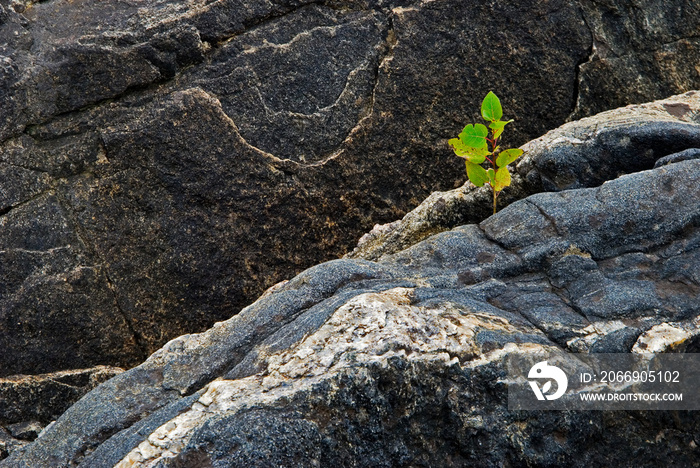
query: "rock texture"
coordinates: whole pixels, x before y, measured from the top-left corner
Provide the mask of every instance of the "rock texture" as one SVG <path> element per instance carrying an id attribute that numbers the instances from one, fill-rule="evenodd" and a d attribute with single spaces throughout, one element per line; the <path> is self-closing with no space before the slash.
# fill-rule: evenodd
<path id="1" fill-rule="evenodd" d="M 140 365 L 104 383 L 69 409 L 32 444 L 14 451 L 2 467 L 53 467 L 344 466 L 657 466 L 697 466 L 699 422 L 692 412 L 527 412 L 507 410 L 504 357 L 558 349 L 576 352 L 696 351 L 700 342 L 700 160 L 683 156 L 658 167 L 639 141 L 654 149 L 682 123 L 656 119 L 656 139 L 642 121 L 616 121 L 618 114 L 610 114 L 608 125 L 569 125 L 530 145 L 535 149 L 519 167 L 527 184 L 555 184 L 560 191 L 535 194 L 515 202 L 480 223 L 465 224 L 437 234 L 378 260 L 342 259 L 320 264 L 268 292 L 234 317 L 202 333 L 175 338 Z M 604 136 L 614 136 L 616 156 L 649 168 L 617 177 L 619 160 L 599 157 Z M 700 134 L 697 124 L 688 120 L 683 128 L 690 143 Z M 614 177 L 595 187 L 583 188 L 597 177 Z M 653 104 L 646 108 L 653 117 L 664 104 Z M 681 107 L 696 95 L 675 98 Z M 598 157 L 602 165 L 580 166 Z M 629 136 L 625 151 L 616 143 Z"/>
<path id="2" fill-rule="evenodd" d="M 696 19 L 700 10 L 700 6 L 692 0 L 681 1 L 671 4 L 657 2 L 653 0 L 609 0 L 602 1 L 593 0 L 584 3 L 587 23 L 591 29 L 593 38 L 591 54 L 586 62 L 581 64 L 579 77 L 578 102 L 572 118 L 578 118 L 632 102 L 639 103 L 646 101 L 645 95 L 671 95 L 687 90 L 699 72 L 696 66 L 700 59 L 698 45 L 700 41 Z"/>
<path id="3" fill-rule="evenodd" d="M 693 91 L 654 102 L 624 107 L 566 124 L 522 146 L 525 153 L 512 172 L 512 183 L 499 198 L 499 207 L 536 193 L 598 186 L 605 181 L 625 174 L 684 160 L 698 159 L 700 151 L 700 93 Z M 490 187 L 477 188 L 468 182 L 464 186 L 445 192 L 435 192 L 402 219 L 385 225 L 378 225 L 361 239 L 357 247 L 345 257 L 375 260 L 404 249 L 432 235 L 463 224 L 481 222 L 492 214 Z"/>
<path id="4" fill-rule="evenodd" d="M 464 181 L 463 170 L 444 143 L 471 119 L 488 89 L 497 90 L 510 117 L 518 118 L 509 145 L 519 144 L 563 123 L 571 114 L 582 115 L 622 103 L 656 98 L 697 87 L 697 2 L 678 0 L 634 9 L 625 2 L 549 1 L 484 2 L 383 0 L 379 1 L 196 0 L 130 3 L 113 0 L 0 1 L 0 328 L 0 375 L 39 373 L 104 364 L 132 367 L 176 335 L 201 330 L 237 312 L 269 286 L 323 260 L 343 255 L 371 225 L 400 218 L 433 190 L 454 188 Z"/>
<path id="5" fill-rule="evenodd" d="M 54 421 L 67 409 L 80 398 L 101 383 L 122 372 L 123 369 L 100 366 L 95 368 L 59 372 L 41 375 L 18 375 L 8 378 L 0 379 L 0 459 L 7 457 L 10 452 L 36 438 L 42 429 Z"/>

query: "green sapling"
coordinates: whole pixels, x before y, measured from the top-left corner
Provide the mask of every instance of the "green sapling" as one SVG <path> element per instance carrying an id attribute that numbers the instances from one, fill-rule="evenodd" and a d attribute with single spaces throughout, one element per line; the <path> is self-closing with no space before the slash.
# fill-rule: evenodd
<path id="1" fill-rule="evenodd" d="M 457 137 L 448 141 L 457 156 L 465 159 L 468 178 L 475 186 L 480 187 L 487 183 L 491 186 L 493 195 L 493 213 L 496 214 L 498 194 L 511 183 L 511 177 L 508 166 L 524 153 L 522 149 L 509 149 L 501 150 L 499 144 L 500 138 L 505 126 L 514 120 L 502 121 L 502 109 L 499 99 L 493 92 L 489 92 L 483 100 L 481 108 L 481 115 L 488 124 L 488 128 L 482 124 L 467 125 Z M 487 163 L 488 168 L 482 167 L 483 163 Z"/>

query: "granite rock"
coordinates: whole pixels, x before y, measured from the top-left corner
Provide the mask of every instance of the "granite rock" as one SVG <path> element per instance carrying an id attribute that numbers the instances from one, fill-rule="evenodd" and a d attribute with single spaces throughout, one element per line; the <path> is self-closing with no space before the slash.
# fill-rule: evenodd
<path id="1" fill-rule="evenodd" d="M 537 193 L 598 186 L 604 182 L 626 174 L 685 160 L 697 159 L 700 148 L 700 93 L 693 91 L 653 102 L 616 109 L 566 124 L 522 146 L 524 154 L 512 171 L 512 184 L 499 195 L 499 207 Z M 463 224 L 480 222 L 492 215 L 490 187 L 477 188 L 467 181 L 463 186 L 450 191 L 433 193 L 416 208 L 397 221 L 384 225 L 378 225 L 361 239 L 355 249 L 345 257 L 374 260 L 406 248 L 429 236 Z"/>
<path id="2" fill-rule="evenodd" d="M 0 379 L 0 459 L 5 458 L 15 449 L 35 439 L 43 429 L 52 423 L 67 409 L 84 395 L 101 383 L 122 372 L 124 369 L 99 366 L 95 368 L 65 371 L 40 375 L 17 375 L 7 378 Z"/>
<path id="3" fill-rule="evenodd" d="M 0 347 L 0 375 L 43 373 L 98 365 L 135 366 L 169 340 L 183 333 L 200 331 L 238 312 L 272 285 L 316 263 L 343 255 L 373 224 L 397 220 L 435 190 L 448 190 L 464 183 L 464 172 L 445 144 L 471 117 L 489 88 L 497 91 L 514 123 L 509 143 L 516 146 L 562 124 L 573 112 L 582 115 L 629 100 L 648 100 L 699 87 L 697 74 L 671 52 L 650 64 L 633 59 L 637 51 L 683 51 L 685 58 L 697 53 L 697 7 L 690 1 L 673 0 L 664 11 L 650 7 L 643 18 L 626 14 L 626 6 L 562 0 L 470 3 L 459 1 L 231 0 L 133 3 L 110 0 L 32 2 L 1 0 L 0 5 L 0 259 Z M 615 97 L 607 100 L 611 87 L 594 72 L 603 62 L 603 44 L 608 44 L 605 60 L 616 59 Z M 684 21 L 678 24 L 666 13 L 679 7 Z M 664 86 L 638 86 L 637 78 L 659 84 L 662 73 Z M 634 30 L 633 42 L 623 41 Z"/>
<path id="4" fill-rule="evenodd" d="M 693 352 L 700 342 L 700 258 L 700 160 L 690 159 L 622 176 L 598 186 L 540 193 L 513 203 L 482 222 L 454 227 L 376 261 L 344 259 L 323 263 L 274 288 L 237 315 L 203 333 L 183 336 L 170 342 L 141 365 L 110 379 L 71 407 L 32 444 L 16 449 L 1 465 L 5 467 L 99 467 L 290 466 L 600 466 L 606 464 L 645 466 L 695 466 L 698 454 L 698 421 L 691 412 L 525 412 L 508 410 L 504 377 L 505 356 L 535 354 L 554 349 L 576 352 Z"/>

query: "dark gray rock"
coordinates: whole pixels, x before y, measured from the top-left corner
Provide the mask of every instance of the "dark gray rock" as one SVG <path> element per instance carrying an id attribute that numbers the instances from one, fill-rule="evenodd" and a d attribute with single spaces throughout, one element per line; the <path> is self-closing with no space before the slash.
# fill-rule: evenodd
<path id="1" fill-rule="evenodd" d="M 101 383 L 122 372 L 122 369 L 102 366 L 96 368 L 66 371 L 41 375 L 16 375 L 8 378 L 0 379 L 0 425 L 8 427 L 13 424 L 21 424 L 31 420 L 40 423 L 42 427 L 54 420 L 77 400 Z"/>
<path id="2" fill-rule="evenodd" d="M 0 345 L 3 349 L 0 375 L 4 376 L 21 373 L 26 370 L 39 373 L 58 368 L 85 367 L 98 361 L 136 363 L 143 354 L 139 349 L 125 317 L 120 313 L 109 281 L 102 266 L 88 261 L 89 253 L 75 229 L 75 225 L 61 203 L 60 197 L 52 190 L 5 214 L 1 222 L 0 239 L 4 281 L 0 286 L 2 297 Z"/>
<path id="3" fill-rule="evenodd" d="M 4 459 L 8 457 L 10 453 L 18 448 L 24 446 L 30 442 L 14 438 L 9 432 L 9 431 L 2 427 L 0 427 L 0 459 Z"/>
<path id="4" fill-rule="evenodd" d="M 692 92 L 651 103 L 617 109 L 564 125 L 522 146 L 525 153 L 513 172 L 511 186 L 505 189 L 499 198 L 499 208 L 536 193 L 597 186 L 606 181 L 627 173 L 658 167 L 671 162 L 694 159 L 700 145 L 700 103 L 698 92 Z M 373 230 L 361 238 L 356 249 L 345 257 L 374 260 L 406 248 L 432 235 L 463 224 L 480 222 L 492 215 L 490 187 L 476 188 L 468 181 L 464 186 L 447 192 L 435 192 L 402 219 L 386 225 L 376 225 Z M 537 226 L 542 230 L 548 226 Z"/>
<path id="5" fill-rule="evenodd" d="M 302 465 L 315 466 L 597 466 L 612 462 L 626 467 L 634 455 L 635 466 L 692 466 L 699 450 L 693 439 L 700 428 L 692 412 L 523 412 L 507 410 L 504 357 L 558 349 L 574 352 L 660 352 L 696 349 L 699 335 L 700 266 L 700 160 L 688 160 L 624 176 L 595 187 L 537 194 L 512 204 L 480 224 L 465 225 L 438 234 L 376 262 L 346 259 L 321 264 L 268 292 L 236 316 L 201 334 L 178 337 L 138 366 L 101 385 L 69 409 L 32 444 L 14 451 L 1 465 L 5 467 L 120 466 L 156 466 L 160 467 Z"/>
<path id="6" fill-rule="evenodd" d="M 691 148 L 683 151 L 666 156 L 656 161 L 654 168 L 660 167 L 664 165 L 682 161 L 696 159 L 700 159 L 700 148 Z"/>
<path id="7" fill-rule="evenodd" d="M 644 96 L 651 94 L 667 96 L 686 91 L 685 85 L 695 81 L 697 76 L 695 65 L 700 58 L 698 46 L 697 25 L 697 18 L 700 13 L 700 6 L 692 0 L 685 0 L 670 4 L 647 0 L 631 2 L 624 0 L 587 0 L 582 3 L 588 24 L 592 31 L 593 43 L 589 58 L 580 67 L 577 107 L 571 118 L 579 118 L 612 108 L 632 103 L 640 103 L 648 101 Z"/>
<path id="8" fill-rule="evenodd" d="M 550 191 L 594 186 L 623 174 L 648 169 L 655 165 L 656 160 L 700 145 L 697 116 L 690 119 L 675 119 L 669 114 L 668 120 L 662 121 L 656 116 L 652 119 L 637 118 L 631 112 L 629 116 L 635 120 L 615 127 L 606 114 L 599 114 L 598 118 L 602 121 L 608 121 L 608 125 L 604 125 L 587 136 L 585 140 L 561 142 L 548 150 L 545 154 L 535 153 L 518 165 L 518 171 L 528 184 L 534 184 L 533 191 L 543 190 Z M 673 102 L 679 100 L 672 97 L 667 102 Z M 579 126 L 578 131 L 583 130 L 585 124 Z M 662 105 L 663 101 L 654 104 Z"/>
<path id="9" fill-rule="evenodd" d="M 518 145 L 563 123 L 573 111 L 586 114 L 610 103 L 599 97 L 610 89 L 603 80 L 585 78 L 581 65 L 604 43 L 621 56 L 620 75 L 655 81 L 659 70 L 668 72 L 667 86 L 640 88 L 645 100 L 664 97 L 667 90 L 697 89 L 697 75 L 688 75 L 671 54 L 654 69 L 629 58 L 634 51 L 683 47 L 689 57 L 696 53 L 696 6 L 675 0 L 667 8 L 683 7 L 684 25 L 671 25 L 657 8 L 648 24 L 634 16 L 608 14 L 610 6 L 560 0 L 470 3 L 453 0 L 441 2 L 239 0 L 131 3 L 110 0 L 73 2 L 1 2 L 0 19 L 0 249 L 0 347 L 0 375 L 38 373 L 103 364 L 131 367 L 177 335 L 204 329 L 238 312 L 268 287 L 316 263 L 342 255 L 375 223 L 398 219 L 432 191 L 460 186 L 466 175 L 444 143 L 475 115 L 481 98 L 492 88 L 501 96 L 507 115 L 515 118 L 509 144 Z M 619 46 L 623 30 L 641 29 L 632 42 Z M 618 84 L 621 95 L 638 89 L 636 80 Z M 691 118 L 681 103 L 667 112 Z M 541 169 L 543 187 L 552 177 Z"/>
<path id="10" fill-rule="evenodd" d="M 45 427 L 54 421 L 67 409 L 84 395 L 101 383 L 122 372 L 123 369 L 100 366 L 95 368 L 66 371 L 40 375 L 17 375 L 0 379 L 0 459 L 7 457 L 9 453 L 35 439 Z"/>
<path id="11" fill-rule="evenodd" d="M 8 428 L 12 436 L 16 439 L 28 441 L 32 441 L 36 439 L 40 433 L 44 425 L 36 421 L 28 421 L 26 422 L 22 422 L 9 425 Z"/>

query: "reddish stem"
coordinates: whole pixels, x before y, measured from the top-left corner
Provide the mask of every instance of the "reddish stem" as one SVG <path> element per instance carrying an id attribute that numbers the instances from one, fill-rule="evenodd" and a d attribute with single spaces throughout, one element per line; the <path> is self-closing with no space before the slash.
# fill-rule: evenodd
<path id="1" fill-rule="evenodd" d="M 492 150 L 493 160 L 489 159 L 490 164 L 491 163 L 495 172 L 497 170 L 495 160 L 496 162 L 496 157 L 495 151 L 497 146 L 498 138 L 494 138 L 493 140 L 486 138 L 492 145 Z M 497 211 L 497 198 L 498 194 L 496 191 L 494 186 L 492 186 L 493 200 L 493 214 L 495 215 Z"/>

